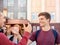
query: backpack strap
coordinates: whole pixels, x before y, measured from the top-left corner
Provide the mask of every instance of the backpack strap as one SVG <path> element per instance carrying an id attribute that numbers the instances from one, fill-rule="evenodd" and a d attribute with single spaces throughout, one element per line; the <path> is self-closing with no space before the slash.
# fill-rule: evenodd
<path id="1" fill-rule="evenodd" d="M 36 31 L 36 33 L 35 40 L 37 41 L 38 34 L 42 31 L 40 30 Z"/>
<path id="2" fill-rule="evenodd" d="M 55 44 L 56 42 L 56 40 L 58 35 L 55 29 L 52 29 L 55 39 Z"/>

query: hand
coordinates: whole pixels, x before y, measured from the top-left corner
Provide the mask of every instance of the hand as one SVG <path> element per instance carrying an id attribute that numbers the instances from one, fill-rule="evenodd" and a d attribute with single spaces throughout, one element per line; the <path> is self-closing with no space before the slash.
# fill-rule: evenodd
<path id="1" fill-rule="evenodd" d="M 16 36 L 18 36 L 18 37 L 19 43 L 22 38 L 20 34 Z"/>
<path id="2" fill-rule="evenodd" d="M 31 33 L 32 29 L 32 27 L 30 23 L 29 22 L 27 28 L 24 23 L 23 25 L 24 27 L 24 31 Z"/>
<path id="3" fill-rule="evenodd" d="M 19 43 L 22 38 L 20 34 L 16 34 L 18 35 L 14 35 L 14 39 L 18 39 Z"/>

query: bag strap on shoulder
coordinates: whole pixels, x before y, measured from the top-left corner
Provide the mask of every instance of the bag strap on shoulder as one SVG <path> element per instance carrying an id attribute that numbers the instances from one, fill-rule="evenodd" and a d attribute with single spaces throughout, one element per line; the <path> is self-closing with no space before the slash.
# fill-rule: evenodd
<path id="1" fill-rule="evenodd" d="M 36 33 L 35 39 L 37 42 L 37 39 L 38 35 L 41 30 L 38 30 Z"/>
<path id="2" fill-rule="evenodd" d="M 52 29 L 55 39 L 55 43 L 58 35 L 58 34 L 56 30 L 54 29 Z"/>

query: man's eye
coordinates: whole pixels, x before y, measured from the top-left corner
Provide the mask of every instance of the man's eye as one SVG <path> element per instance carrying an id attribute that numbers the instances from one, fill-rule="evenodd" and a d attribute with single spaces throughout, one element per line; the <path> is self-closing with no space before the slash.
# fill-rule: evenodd
<path id="1" fill-rule="evenodd" d="M 40 19 L 43 20 L 43 18 Z"/>

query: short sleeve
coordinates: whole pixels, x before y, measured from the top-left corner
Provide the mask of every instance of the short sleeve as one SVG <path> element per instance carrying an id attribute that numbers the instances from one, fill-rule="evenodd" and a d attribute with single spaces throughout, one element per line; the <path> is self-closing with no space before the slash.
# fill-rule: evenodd
<path id="1" fill-rule="evenodd" d="M 30 37 L 29 39 L 32 41 L 35 41 L 35 36 L 36 32 L 33 32 Z"/>

